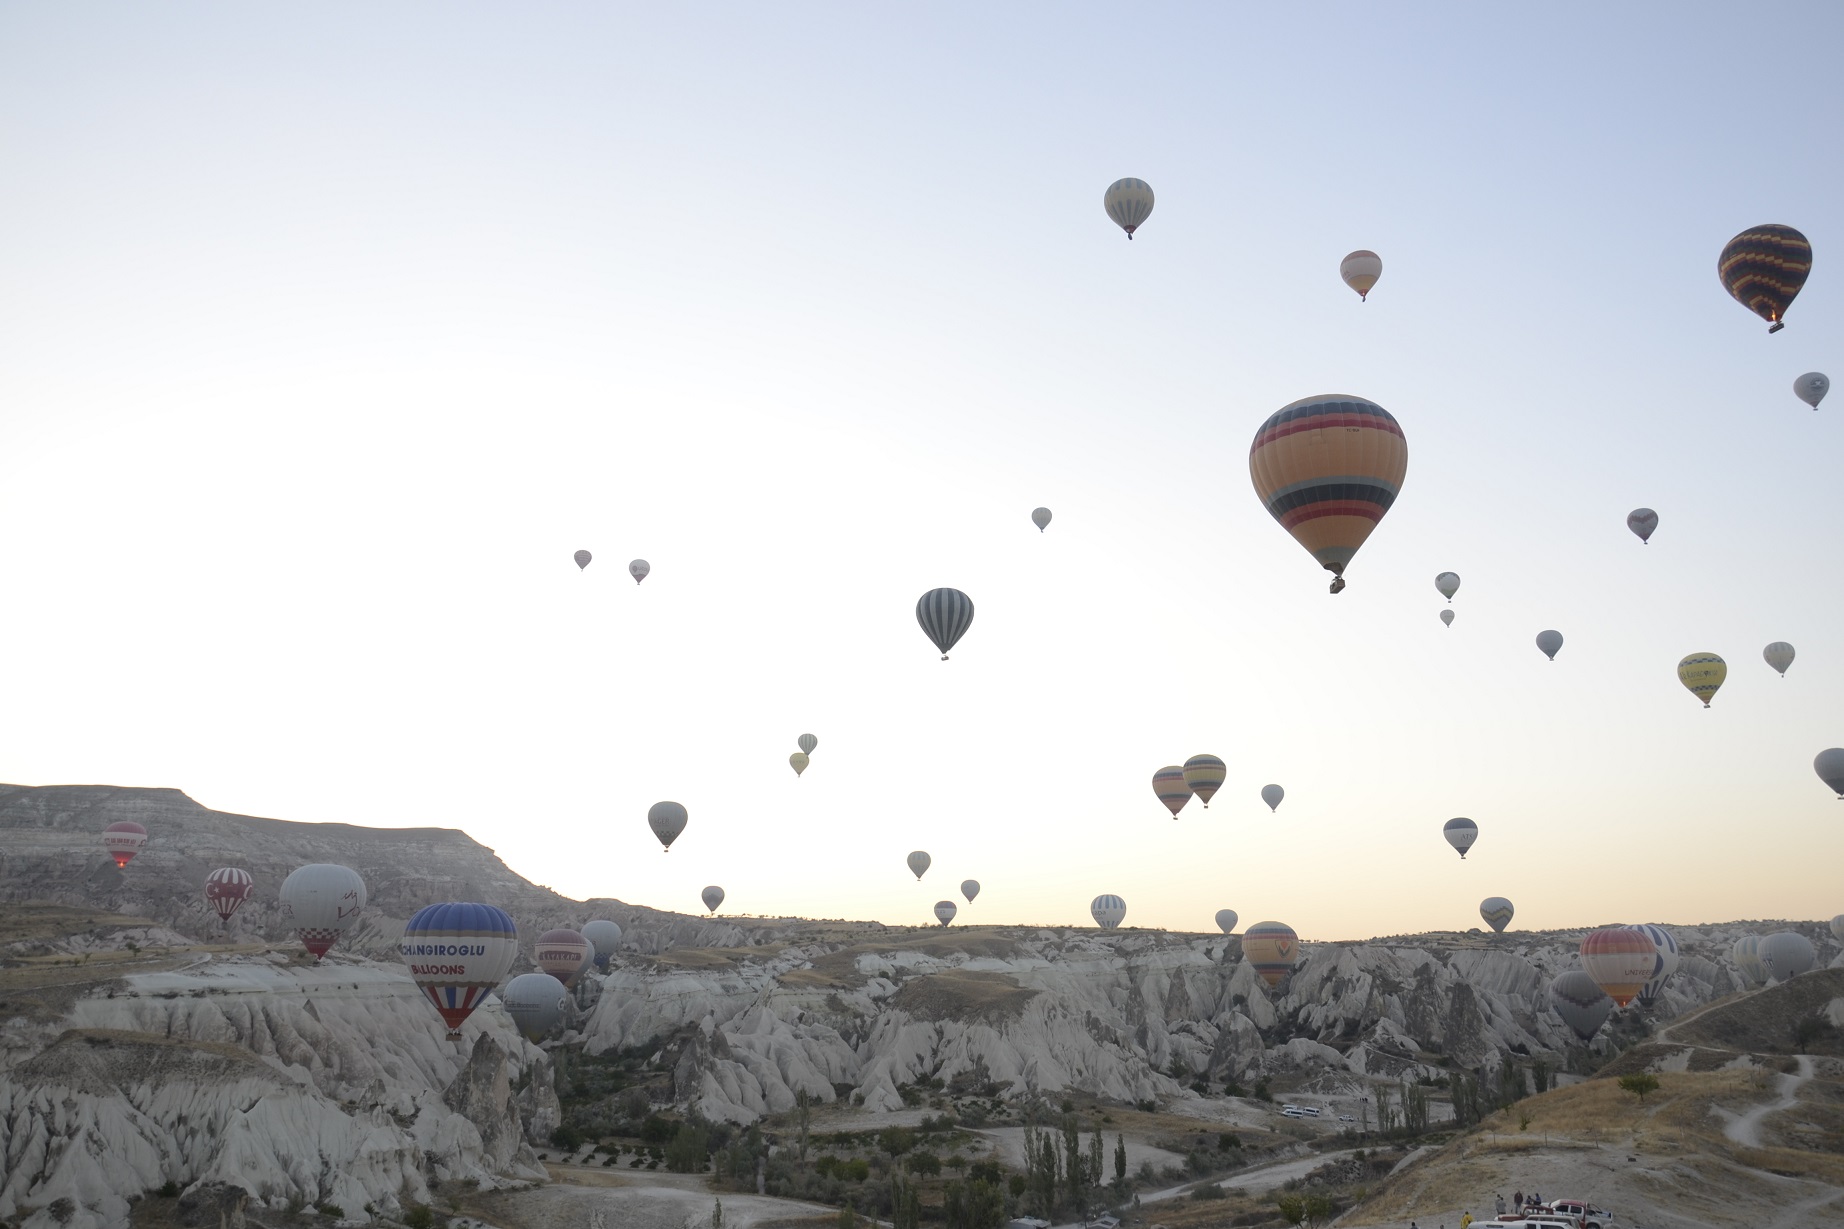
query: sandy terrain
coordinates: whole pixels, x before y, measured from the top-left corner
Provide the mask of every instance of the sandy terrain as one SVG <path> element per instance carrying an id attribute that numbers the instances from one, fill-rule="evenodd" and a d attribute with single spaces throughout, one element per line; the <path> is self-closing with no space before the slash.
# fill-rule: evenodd
<path id="1" fill-rule="evenodd" d="M 467 1213 L 480 1224 L 498 1229 L 698 1229 L 709 1224 L 716 1202 L 721 1198 L 724 1229 L 766 1229 L 771 1226 L 837 1222 L 838 1210 L 821 1205 L 734 1192 L 713 1192 L 704 1176 L 646 1172 L 616 1174 L 570 1166 L 549 1166 L 554 1180 L 550 1186 L 468 1200 Z"/>

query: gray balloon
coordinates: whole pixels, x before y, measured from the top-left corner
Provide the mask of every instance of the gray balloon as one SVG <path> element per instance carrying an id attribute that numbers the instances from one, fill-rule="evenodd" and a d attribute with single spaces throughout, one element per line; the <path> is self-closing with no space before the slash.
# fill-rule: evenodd
<path id="1" fill-rule="evenodd" d="M 1627 526 L 1645 544 L 1649 542 L 1649 538 L 1656 529 L 1659 521 L 1658 515 L 1653 509 L 1641 507 L 1633 510 L 1627 517 Z"/>
<path id="2" fill-rule="evenodd" d="M 1559 975 L 1551 982 L 1550 993 L 1552 1008 L 1584 1043 L 1591 1040 L 1614 1010 L 1614 1001 L 1581 969 L 1572 969 Z"/>
<path id="3" fill-rule="evenodd" d="M 635 559 L 630 562 L 629 569 L 630 574 L 636 581 L 637 585 L 643 581 L 650 572 L 650 565 L 646 559 Z"/>
<path id="4" fill-rule="evenodd" d="M 957 912 L 957 906 L 952 900 L 940 900 L 934 906 L 933 911 L 939 923 L 944 927 L 950 924 Z"/>
<path id="5" fill-rule="evenodd" d="M 597 919 L 586 923 L 579 932 L 594 948 L 594 962 L 599 969 L 606 969 L 611 958 L 617 953 L 622 931 L 619 925 L 609 920 Z"/>
<path id="6" fill-rule="evenodd" d="M 1458 574 L 1450 571 L 1445 571 L 1438 574 L 1435 580 L 1437 590 L 1446 598 L 1450 600 L 1455 594 L 1461 583 L 1461 579 Z"/>
<path id="7" fill-rule="evenodd" d="M 519 1031 L 529 1040 L 535 1043 L 557 1026 L 563 1016 L 569 992 L 561 981 L 548 973 L 532 972 L 513 977 L 499 993 L 505 1010 Z"/>
<path id="8" fill-rule="evenodd" d="M 1239 916 L 1235 910 L 1229 909 L 1220 909 L 1215 916 L 1215 920 L 1224 934 L 1232 934 L 1239 920 Z"/>
<path id="9" fill-rule="evenodd" d="M 650 827 L 663 846 L 663 852 L 669 852 L 669 847 L 685 828 L 688 821 L 688 813 L 685 807 L 677 802 L 663 801 L 655 804 L 649 809 L 647 820 Z"/>
<path id="10" fill-rule="evenodd" d="M 960 889 L 966 900 L 971 904 L 981 890 L 979 882 L 970 879 L 962 882 Z"/>
<path id="11" fill-rule="evenodd" d="M 1539 633 L 1536 638 L 1536 646 L 1552 661 L 1563 645 L 1563 637 L 1560 632 L 1553 630 L 1546 630 Z"/>
<path id="12" fill-rule="evenodd" d="M 1031 513 L 1033 523 L 1043 532 L 1052 518 L 1051 510 L 1046 507 L 1038 507 Z"/>
<path id="13" fill-rule="evenodd" d="M 580 569 L 586 569 L 592 559 L 591 551 L 583 550 L 579 550 L 574 553 L 574 560 Z"/>
<path id="14" fill-rule="evenodd" d="M 919 881 L 933 861 L 928 853 L 924 851 L 917 850 L 910 853 L 906 860 L 909 868 L 915 875 Z"/>
<path id="15" fill-rule="evenodd" d="M 797 744 L 801 752 L 809 755 L 817 748 L 817 737 L 809 733 L 804 733 L 798 737 Z"/>
<path id="16" fill-rule="evenodd" d="M 1844 799 L 1844 748 L 1831 748 L 1820 752 L 1814 759 L 1814 769 L 1823 782 L 1837 793 L 1840 799 Z"/>
<path id="17" fill-rule="evenodd" d="M 725 899 L 725 892 L 721 886 L 711 885 L 702 889 L 701 898 L 708 912 L 715 913 Z"/>
<path id="18" fill-rule="evenodd" d="M 1439 612 L 1439 616 L 1444 625 L 1451 627 L 1455 614 L 1454 610 L 1444 608 Z"/>
<path id="19" fill-rule="evenodd" d="M 1798 377 L 1794 383 L 1794 389 L 1798 398 L 1816 410 L 1829 390 L 1829 379 L 1825 374 L 1818 372 L 1809 372 Z"/>
<path id="20" fill-rule="evenodd" d="M 1765 937 L 1755 952 L 1774 981 L 1783 982 L 1809 971 L 1816 966 L 1817 956 L 1815 946 L 1804 935 L 1791 931 L 1783 931 Z"/>
<path id="21" fill-rule="evenodd" d="M 1269 805 L 1272 811 L 1276 811 L 1284 797 L 1284 789 L 1276 784 L 1268 784 L 1261 789 L 1261 799 Z"/>

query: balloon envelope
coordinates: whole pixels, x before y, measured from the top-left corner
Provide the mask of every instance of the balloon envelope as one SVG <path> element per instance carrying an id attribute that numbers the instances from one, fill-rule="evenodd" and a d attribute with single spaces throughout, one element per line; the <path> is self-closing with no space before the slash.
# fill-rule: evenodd
<path id="1" fill-rule="evenodd" d="M 933 911 L 938 922 L 944 927 L 951 923 L 957 912 L 958 906 L 952 900 L 940 900 L 934 906 Z"/>
<path id="2" fill-rule="evenodd" d="M 1460 577 L 1455 573 L 1448 570 L 1437 575 L 1435 582 L 1437 589 L 1445 598 L 1450 599 L 1456 594 L 1461 582 Z"/>
<path id="3" fill-rule="evenodd" d="M 147 830 L 137 822 L 122 821 L 106 826 L 101 836 L 101 842 L 106 853 L 110 855 L 118 869 L 123 868 L 142 851 L 147 841 Z"/>
<path id="4" fill-rule="evenodd" d="M 1731 957 L 1744 981 L 1753 986 L 1764 985 L 1769 975 L 1759 956 L 1759 948 L 1764 938 L 1757 935 L 1749 935 L 1739 938 L 1731 947 Z"/>
<path id="5" fill-rule="evenodd" d="M 1177 765 L 1168 765 L 1158 770 L 1152 779 L 1152 785 L 1157 796 L 1175 818 L 1193 796 L 1189 787 L 1185 784 L 1184 769 Z"/>
<path id="6" fill-rule="evenodd" d="M 1477 840 L 1479 830 L 1473 820 L 1466 818 L 1455 818 L 1445 822 L 1442 835 L 1464 860 L 1467 852 Z"/>
<path id="7" fill-rule="evenodd" d="M 1570 969 L 1552 980 L 1550 990 L 1551 1006 L 1583 1043 L 1590 1041 L 1614 1010 L 1614 1002 L 1582 969 Z"/>
<path id="8" fill-rule="evenodd" d="M 1126 908 L 1124 900 L 1117 895 L 1104 894 L 1096 897 L 1091 903 L 1091 915 L 1098 926 L 1104 929 L 1113 929 L 1118 927 L 1124 919 Z"/>
<path id="9" fill-rule="evenodd" d="M 1243 955 L 1258 976 L 1270 987 L 1277 985 L 1294 968 L 1299 956 L 1298 937 L 1292 928 L 1278 922 L 1264 921 L 1251 926 L 1245 933 L 1242 942 Z"/>
<path id="10" fill-rule="evenodd" d="M 1722 658 L 1714 653 L 1702 652 L 1689 655 L 1683 658 L 1678 665 L 1677 674 L 1680 681 L 1707 708 L 1726 678 L 1726 664 Z"/>
<path id="11" fill-rule="evenodd" d="M 1792 227 L 1779 224 L 1763 224 L 1739 233 L 1721 250 L 1718 267 L 1720 281 L 1733 298 L 1768 322 L 1770 334 L 1784 327 L 1784 316 L 1808 276 L 1812 261 L 1812 248 L 1804 235 Z"/>
<path id="12" fill-rule="evenodd" d="M 1677 968 L 1679 961 L 1679 949 L 1674 935 L 1664 927 L 1653 924 L 1642 924 L 1630 928 L 1646 937 L 1654 948 L 1654 963 L 1651 975 L 1642 987 L 1637 997 L 1641 1007 L 1651 1007 L 1662 992 L 1663 986 Z"/>
<path id="13" fill-rule="evenodd" d="M 611 958 L 617 953 L 623 930 L 618 924 L 604 919 L 596 919 L 585 924 L 580 933 L 592 944 L 594 952 L 594 963 L 598 969 L 606 969 Z"/>
<path id="14" fill-rule="evenodd" d="M 1037 507 L 1031 514 L 1033 523 L 1043 532 L 1052 519 L 1052 511 L 1046 507 Z"/>
<path id="15" fill-rule="evenodd" d="M 644 580 L 650 572 L 650 565 L 646 559 L 633 559 L 629 565 L 629 573 L 636 581 L 637 585 Z"/>
<path id="16" fill-rule="evenodd" d="M 1562 634 L 1554 630 L 1545 630 L 1536 636 L 1536 645 L 1552 662 L 1564 643 Z"/>
<path id="17" fill-rule="evenodd" d="M 1154 192 L 1145 181 L 1134 178 L 1122 178 L 1111 184 L 1104 194 L 1104 208 L 1108 216 L 1132 238 L 1135 231 L 1151 213 L 1154 206 Z"/>
<path id="18" fill-rule="evenodd" d="M 908 854 L 906 860 L 908 867 L 919 881 L 931 864 L 931 857 L 927 852 L 918 850 Z"/>
<path id="19" fill-rule="evenodd" d="M 1406 474 L 1407 440 L 1395 418 L 1372 401 L 1344 394 L 1325 394 L 1294 401 L 1270 416 L 1255 435 L 1249 454 L 1250 474 L 1257 496 L 1273 517 L 1327 570 L 1339 577 L 1331 589 L 1341 591 L 1343 571 L 1397 497 Z"/>
<path id="20" fill-rule="evenodd" d="M 974 605 L 964 592 L 952 588 L 937 588 L 926 593 L 917 601 L 916 618 L 924 633 L 937 647 L 945 662 L 950 651 L 968 629 L 974 616 Z"/>
<path id="21" fill-rule="evenodd" d="M 648 811 L 647 821 L 656 838 L 660 840 L 664 852 L 668 852 L 671 845 L 684 830 L 688 822 L 688 811 L 682 804 L 671 801 L 656 802 Z"/>
<path id="22" fill-rule="evenodd" d="M 1215 921 L 1224 934 L 1232 934 L 1237 924 L 1239 917 L 1236 911 L 1231 909 L 1220 909 L 1215 915 Z"/>
<path id="23" fill-rule="evenodd" d="M 1270 806 L 1271 812 L 1276 810 L 1284 798 L 1285 790 L 1277 784 L 1270 784 L 1263 787 L 1260 795 L 1263 801 Z"/>
<path id="24" fill-rule="evenodd" d="M 579 932 L 573 929 L 560 928 L 544 932 L 534 944 L 533 959 L 542 971 L 556 978 L 567 986 L 590 961 L 593 951 L 591 943 Z"/>
<path id="25" fill-rule="evenodd" d="M 1480 907 L 1480 915 L 1491 927 L 1495 933 L 1502 933 L 1514 916 L 1514 907 L 1511 901 L 1501 896 L 1492 896 L 1482 901 Z"/>
<path id="26" fill-rule="evenodd" d="M 1796 395 L 1815 410 L 1828 392 L 1829 380 L 1825 374 L 1817 372 L 1809 372 L 1798 377 L 1794 383 Z"/>
<path id="27" fill-rule="evenodd" d="M 579 550 L 574 553 L 574 560 L 580 569 L 585 569 L 592 560 L 592 553 L 586 550 Z"/>
<path id="28" fill-rule="evenodd" d="M 318 960 L 357 919 L 366 902 L 366 888 L 360 876 L 349 868 L 334 864 L 310 864 L 296 869 L 286 877 L 278 894 L 282 924 L 295 931 L 305 946 Z"/>
<path id="29" fill-rule="evenodd" d="M 1844 943 L 1844 913 L 1833 917 L 1828 925 L 1833 935 L 1840 943 Z"/>
<path id="30" fill-rule="evenodd" d="M 701 898 L 708 912 L 715 913 L 725 899 L 725 891 L 721 886 L 711 885 L 704 888 L 701 893 Z"/>
<path id="31" fill-rule="evenodd" d="M 1763 650 L 1764 660 L 1782 676 L 1793 662 L 1795 655 L 1794 647 L 1788 642 L 1775 641 L 1769 644 Z"/>
<path id="32" fill-rule="evenodd" d="M 1837 793 L 1840 799 L 1844 799 L 1844 748 L 1831 748 L 1820 752 L 1814 759 L 1814 769 L 1823 782 Z"/>
<path id="33" fill-rule="evenodd" d="M 1445 608 L 1439 612 L 1439 616 L 1444 625 L 1450 628 L 1455 616 L 1455 611 Z"/>
<path id="34" fill-rule="evenodd" d="M 1624 1007 L 1634 999 L 1652 974 L 1656 952 L 1650 939 L 1636 931 L 1625 927 L 1611 927 L 1592 932 L 1582 940 L 1579 949 L 1584 971 L 1620 1007 Z"/>
<path id="35" fill-rule="evenodd" d="M 800 751 L 810 756 L 817 748 L 817 737 L 810 733 L 802 733 L 797 740 L 797 745 Z"/>
<path id="36" fill-rule="evenodd" d="M 806 754 L 798 751 L 789 755 L 789 763 L 798 776 L 802 775 L 810 763 L 810 757 Z"/>
<path id="37" fill-rule="evenodd" d="M 1197 796 L 1206 808 L 1226 778 L 1226 766 L 1223 760 L 1213 755 L 1201 754 L 1188 758 L 1182 769 L 1183 780 L 1188 789 Z"/>
<path id="38" fill-rule="evenodd" d="M 510 917 L 495 906 L 472 902 L 444 902 L 423 907 L 406 924 L 399 948 L 401 957 L 424 996 L 432 1003 L 449 1029 L 449 1038 L 459 1038 L 461 1025 L 505 977 L 518 955 L 517 929 Z"/>
<path id="39" fill-rule="evenodd" d="M 1783 982 L 1811 970 L 1818 963 L 1815 946 L 1802 934 L 1791 931 L 1783 931 L 1764 937 L 1757 950 L 1759 960 L 1774 981 Z"/>
<path id="40" fill-rule="evenodd" d="M 1649 508 L 1638 508 L 1629 513 L 1627 520 L 1627 527 L 1646 544 L 1657 527 L 1659 518 L 1657 513 Z"/>
<path id="41" fill-rule="evenodd" d="M 512 978 L 499 994 L 505 1009 L 517 1030 L 535 1044 L 563 1019 L 568 990 L 557 978 L 542 972 L 528 972 Z"/>
<path id="42" fill-rule="evenodd" d="M 971 904 L 981 890 L 979 882 L 969 879 L 962 882 L 960 889 L 965 899 Z"/>
<path id="43" fill-rule="evenodd" d="M 238 868 L 219 868 L 211 872 L 207 877 L 204 890 L 205 897 L 208 903 L 221 919 L 221 924 L 227 924 L 229 917 L 253 894 L 253 877 L 245 870 Z"/>
<path id="44" fill-rule="evenodd" d="M 1349 253 L 1340 264 L 1340 277 L 1354 291 L 1360 294 L 1360 300 L 1367 300 L 1367 293 L 1376 283 L 1382 273 L 1382 262 L 1375 252 L 1360 249 Z"/>

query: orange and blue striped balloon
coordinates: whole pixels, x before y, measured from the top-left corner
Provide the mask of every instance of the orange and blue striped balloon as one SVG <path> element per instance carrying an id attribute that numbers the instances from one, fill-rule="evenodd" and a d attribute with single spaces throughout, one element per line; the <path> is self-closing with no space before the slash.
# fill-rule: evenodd
<path id="1" fill-rule="evenodd" d="M 1330 590 L 1335 594 L 1344 588 L 1343 571 L 1397 497 L 1407 470 L 1406 436 L 1393 416 L 1372 401 L 1351 395 L 1329 394 L 1297 400 L 1273 414 L 1255 435 L 1248 462 L 1256 493 L 1272 516 L 1327 569 L 1337 576 Z"/>

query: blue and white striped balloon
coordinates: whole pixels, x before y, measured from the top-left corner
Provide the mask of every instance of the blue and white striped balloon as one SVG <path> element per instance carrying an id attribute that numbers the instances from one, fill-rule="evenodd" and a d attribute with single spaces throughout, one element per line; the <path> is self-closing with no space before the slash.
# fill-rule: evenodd
<path id="1" fill-rule="evenodd" d="M 1642 987 L 1637 997 L 1641 1006 L 1650 1008 L 1657 999 L 1666 981 L 1677 968 L 1679 961 L 1678 943 L 1672 933 L 1663 927 L 1653 924 L 1641 924 L 1629 928 L 1645 935 L 1653 944 L 1655 949 L 1655 960 L 1652 974 Z"/>
<path id="2" fill-rule="evenodd" d="M 1095 898 L 1091 904 L 1091 914 L 1098 926 L 1104 929 L 1113 929 L 1118 927 L 1124 919 L 1127 906 L 1121 897 L 1109 894 L 1104 894 Z"/>

